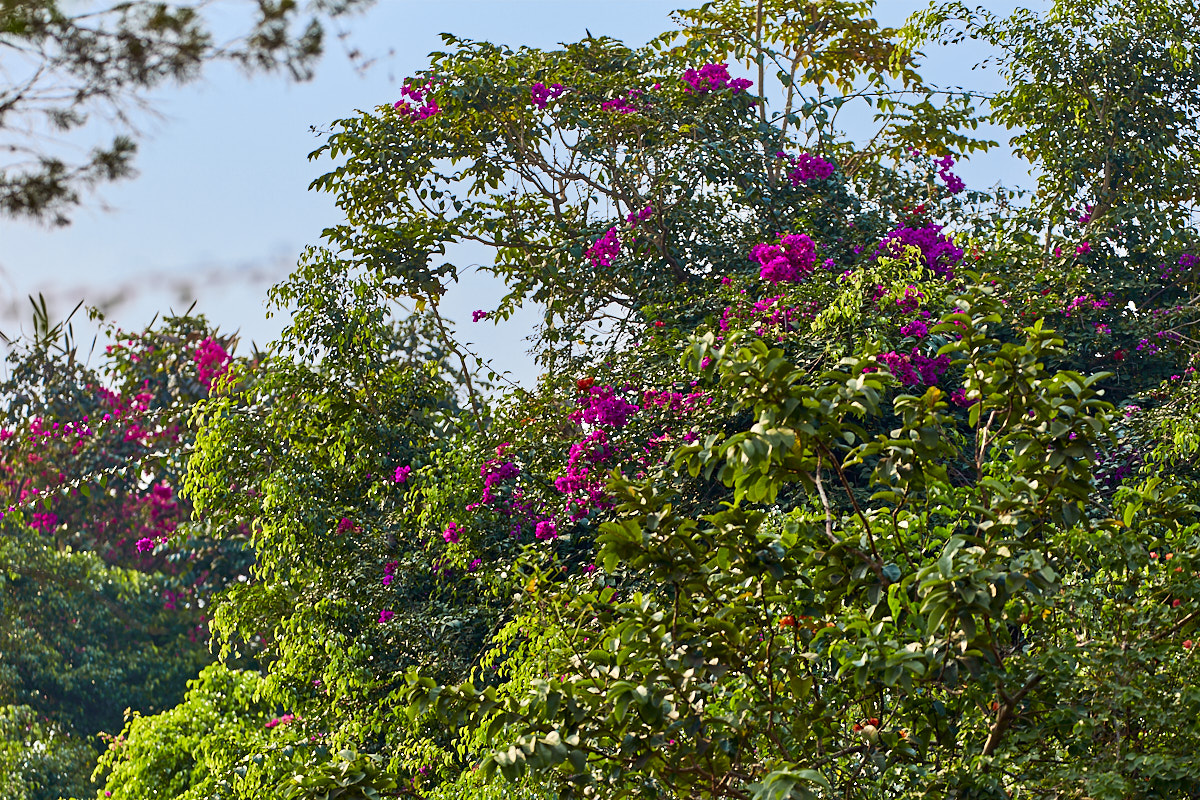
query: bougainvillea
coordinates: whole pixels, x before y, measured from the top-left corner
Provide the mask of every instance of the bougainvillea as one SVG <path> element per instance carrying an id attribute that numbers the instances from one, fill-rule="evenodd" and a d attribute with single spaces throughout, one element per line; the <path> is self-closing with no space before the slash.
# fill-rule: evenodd
<path id="1" fill-rule="evenodd" d="M 437 87 L 438 116 L 427 124 L 399 124 L 391 107 L 338 122 L 326 149 L 338 163 L 318 182 L 348 214 L 272 296 L 295 309 L 279 354 L 256 384 L 204 401 L 189 487 L 215 526 L 251 520 L 257 572 L 220 603 L 213 624 L 220 649 L 259 655 L 272 708 L 254 723 L 291 747 L 213 760 L 242 791 L 398 793 L 424 797 L 571 796 L 740 798 L 1169 795 L 1195 783 L 1191 645 L 1195 638 L 1196 486 L 1190 465 L 1200 434 L 1154 415 L 1198 405 L 1185 332 L 1194 321 L 1185 275 L 1161 267 L 1196 249 L 1193 225 L 1177 217 L 1168 237 L 1141 240 L 1153 219 L 1065 177 L 1020 209 L 1013 193 L 965 192 L 947 155 L 972 152 L 970 99 L 922 86 L 910 53 L 851 3 L 815 8 L 730 2 L 679 13 L 682 30 L 638 51 L 598 36 L 553 52 L 454 39 L 409 86 Z M 531 302 L 541 315 L 531 343 L 542 373 L 535 385 L 506 390 L 502 371 L 480 368 L 437 306 L 464 268 L 434 256 L 468 242 L 493 247 L 486 268 L 507 286 L 489 319 L 500 324 Z M 831 121 L 858 81 L 881 113 L 878 131 L 851 141 Z M 758 98 L 719 61 L 745 53 L 765 65 Z M 408 345 L 401 298 L 430 316 L 428 342 Z M 1130 673 L 1154 715 L 1129 710 Z M 1156 761 L 1126 758 L 1133 730 Z M 438 365 L 456 359 L 463 371 L 448 379 Z"/>
<path id="2" fill-rule="evenodd" d="M 780 236 L 779 245 L 758 244 L 751 249 L 750 258 L 761 266 L 760 275 L 762 279 L 772 283 L 789 282 L 798 282 L 812 272 L 817 257 L 815 244 L 811 238 L 804 234 L 789 234 Z"/>
<path id="3" fill-rule="evenodd" d="M 733 79 L 728 72 L 728 65 L 724 63 L 708 63 L 697 69 L 687 69 L 682 76 L 683 83 L 687 84 L 685 91 L 701 94 L 728 88 L 735 94 L 739 93 L 751 87 L 753 83 L 745 78 Z"/>

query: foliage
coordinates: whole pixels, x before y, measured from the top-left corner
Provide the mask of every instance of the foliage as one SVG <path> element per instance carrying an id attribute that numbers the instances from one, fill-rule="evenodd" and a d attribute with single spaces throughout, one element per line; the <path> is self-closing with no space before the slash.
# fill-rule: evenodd
<path id="1" fill-rule="evenodd" d="M 0 788 L 6 797 L 16 800 L 50 800 L 69 795 L 85 796 L 90 788 L 83 782 L 96 756 L 89 744 L 54 722 L 39 717 L 31 706 L 0 706 Z"/>
<path id="2" fill-rule="evenodd" d="M 1123 143 L 1163 128 L 1185 142 L 1187 121 L 1173 109 L 1121 95 L 1130 61 L 1078 61 L 1050 70 L 1068 30 L 1087 29 L 1101 52 L 1125 52 L 1121 20 L 1169 21 L 1146 5 L 1058 2 L 1045 17 L 976 15 L 947 4 L 900 33 L 874 24 L 870 3 L 727 2 L 678 13 L 679 28 L 638 50 L 595 36 L 550 52 L 452 38 L 393 103 L 340 122 L 318 156 L 337 160 L 314 187 L 331 192 L 346 216 L 271 295 L 292 321 L 274 350 L 253 365 L 235 364 L 195 405 L 185 494 L 208 529 L 247 538 L 256 558 L 249 576 L 215 597 L 214 642 L 224 659 L 250 658 L 255 671 L 209 666 L 176 710 L 131 719 L 97 775 L 115 796 L 482 797 L 938 798 L 1196 796 L 1196 666 L 1200 491 L 1192 465 L 1196 391 L 1190 338 L 1196 229 L 1154 174 L 1131 168 L 1111 197 L 1086 144 L 1109 120 L 1067 132 L 1036 105 L 1088 85 L 1106 85 L 1136 112 L 1120 118 Z M 1043 179 L 1035 196 L 965 190 L 953 162 L 975 148 L 973 95 L 943 95 L 921 81 L 918 42 L 945 34 L 955 13 L 969 32 L 1007 47 L 1009 85 L 990 110 L 1011 125 Z M 454 252 L 465 241 L 489 246 L 508 293 L 473 324 L 501 324 L 528 302 L 545 312 L 534 349 L 546 371 L 536 387 L 494 393 L 439 305 L 450 281 L 468 279 Z M 881 110 L 873 135 L 851 139 L 835 127 L 837 107 L 867 98 Z M 757 81 L 732 74 L 728 60 L 743 60 Z M 1182 61 L 1176 87 L 1196 77 Z"/>

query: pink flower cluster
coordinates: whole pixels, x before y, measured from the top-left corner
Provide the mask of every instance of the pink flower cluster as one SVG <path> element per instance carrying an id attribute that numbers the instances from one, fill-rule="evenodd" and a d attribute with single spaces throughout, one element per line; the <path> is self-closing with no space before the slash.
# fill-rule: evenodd
<path id="1" fill-rule="evenodd" d="M 398 562 L 394 560 L 386 563 L 384 567 L 384 574 L 382 578 L 382 585 L 386 587 L 391 585 L 395 579 L 395 571 L 398 566 Z"/>
<path id="2" fill-rule="evenodd" d="M 902 298 L 897 299 L 896 304 L 901 311 L 910 312 L 915 311 L 919 308 L 921 299 L 924 299 L 924 294 L 918 291 L 915 286 L 908 285 Z M 924 316 L 928 316 L 928 312 L 922 312 Z"/>
<path id="3" fill-rule="evenodd" d="M 882 353 L 879 357 L 891 373 L 895 377 L 905 386 L 934 385 L 951 365 L 951 358 L 947 355 L 931 357 L 921 354 L 915 346 L 908 354 L 893 352 Z"/>
<path id="4" fill-rule="evenodd" d="M 642 95 L 642 91 L 634 89 L 627 92 L 623 95 L 619 95 L 601 104 L 601 109 L 605 111 L 610 111 L 622 114 L 636 113 L 640 110 L 632 104 Z"/>
<path id="5" fill-rule="evenodd" d="M 635 212 L 631 212 L 627 217 L 627 221 L 631 227 L 635 227 L 639 224 L 654 215 L 654 209 L 652 205 L 647 205 L 642 210 Z"/>
<path id="6" fill-rule="evenodd" d="M 411 466 L 404 465 L 396 468 L 393 478 L 395 483 L 405 483 L 409 474 L 411 473 Z"/>
<path id="7" fill-rule="evenodd" d="M 296 719 L 294 715 L 289 713 L 273 719 L 264 724 L 264 727 L 269 729 L 274 728 L 277 726 L 285 726 L 291 723 Z"/>
<path id="8" fill-rule="evenodd" d="M 642 396 L 642 403 L 645 408 L 657 407 L 671 412 L 678 413 L 692 409 L 702 403 L 711 405 L 713 401 L 704 391 L 694 391 L 685 395 L 681 392 L 666 390 L 659 392 L 652 390 L 646 390 Z"/>
<path id="9" fill-rule="evenodd" d="M 588 465 L 596 467 L 611 458 L 614 453 L 606 433 L 602 429 L 594 431 L 570 449 L 566 474 L 555 480 L 555 488 L 561 493 L 569 496 L 567 507 L 571 521 L 576 521 L 586 515 L 591 508 L 608 508 L 611 504 L 604 490 L 603 472 L 594 472 Z"/>
<path id="10" fill-rule="evenodd" d="M 450 544 L 457 544 L 460 540 L 460 530 L 455 522 L 451 522 L 445 529 L 442 536 L 445 541 Z"/>
<path id="11" fill-rule="evenodd" d="M 760 264 L 760 277 L 772 283 L 787 282 L 798 282 L 812 272 L 816 261 L 816 247 L 812 239 L 804 234 L 781 235 L 779 245 L 757 244 L 751 250 L 750 259 Z"/>
<path id="12" fill-rule="evenodd" d="M 725 308 L 718 325 L 721 331 L 728 331 L 735 321 L 742 323 L 738 326 L 747 329 L 753 328 L 755 334 L 759 336 L 775 335 L 781 342 L 786 334 L 797 329 L 798 320 L 814 317 L 817 310 L 814 302 L 810 311 L 806 313 L 803 309 L 793 306 L 784 306 L 782 295 L 777 297 L 767 297 L 752 303 L 741 302 Z"/>
<path id="13" fill-rule="evenodd" d="M 556 539 L 558 535 L 556 525 L 552 519 L 545 519 L 538 522 L 535 527 L 535 538 L 539 540 L 546 541 Z"/>
<path id="14" fill-rule="evenodd" d="M 639 407 L 618 396 L 614 388 L 609 385 L 589 387 L 586 394 L 577 400 L 580 410 L 571 413 L 569 417 L 572 421 L 593 425 L 612 427 L 623 427 L 627 422 L 629 416 L 639 411 Z"/>
<path id="15" fill-rule="evenodd" d="M 918 249 L 925 264 L 935 275 L 950 280 L 954 278 L 954 267 L 963 259 L 964 251 L 955 246 L 951 238 L 940 233 L 943 226 L 932 224 L 921 228 L 901 227 L 890 232 L 878 246 L 874 257 L 885 255 L 897 258 L 903 258 L 907 247 L 914 247 Z"/>
<path id="16" fill-rule="evenodd" d="M 481 499 L 481 505 L 496 505 L 499 500 L 497 493 L 497 485 L 504 481 L 515 479 L 521 473 L 519 468 L 513 461 L 501 462 L 494 460 L 490 460 L 481 467 L 481 475 L 484 479 L 484 486 Z"/>
<path id="17" fill-rule="evenodd" d="M 955 162 L 952 156 L 947 155 L 937 160 L 938 170 L 938 174 L 946 185 L 951 194 L 957 194 L 965 189 L 965 183 L 950 169 L 954 166 Z"/>
<path id="18" fill-rule="evenodd" d="M 1110 292 L 1105 295 L 1103 299 L 1098 299 L 1089 294 L 1080 295 L 1072 299 L 1064 310 L 1064 315 L 1068 317 L 1081 309 L 1101 309 L 1109 307 L 1110 301 L 1114 295 Z"/>
<path id="19" fill-rule="evenodd" d="M 144 536 L 138 539 L 135 546 L 138 553 L 152 551 L 157 544 L 166 543 L 177 528 L 178 504 L 174 499 L 172 487 L 164 481 L 151 487 L 150 492 L 137 501 L 138 508 L 135 514 L 148 515 L 149 519 L 146 523 L 139 526 L 139 531 Z"/>
<path id="20" fill-rule="evenodd" d="M 46 513 L 34 513 L 30 525 L 32 529 L 48 533 L 52 531 L 58 524 L 58 516 L 51 511 Z"/>
<path id="21" fill-rule="evenodd" d="M 725 63 L 710 63 L 702 66 L 699 70 L 693 69 L 686 70 L 681 78 L 687 85 L 684 90 L 691 93 L 705 94 L 712 91 L 729 88 L 736 94 L 753 86 L 752 81 L 745 79 L 732 79 Z"/>
<path id="22" fill-rule="evenodd" d="M 537 108 L 544 110 L 548 105 L 549 101 L 556 99 L 566 90 L 561 84 L 555 83 L 548 87 L 540 82 L 532 84 L 530 91 L 531 104 Z"/>
<path id="23" fill-rule="evenodd" d="M 402 99 L 395 102 L 393 106 L 396 110 L 414 120 L 423 120 L 438 114 L 441 110 L 436 101 L 432 96 L 433 85 L 429 82 L 419 86 L 408 81 L 400 91 Z M 408 103 L 410 99 L 413 104 Z"/>
<path id="24" fill-rule="evenodd" d="M 814 180 L 825 180 L 832 176 L 836 170 L 834 164 L 817 156 L 804 152 L 793 157 L 789 157 L 781 151 L 776 153 L 776 157 L 787 159 L 791 165 L 786 175 L 792 186 L 798 186 L 802 183 Z"/>
<path id="25" fill-rule="evenodd" d="M 594 267 L 609 267 L 620 251 L 621 243 L 617 235 L 617 227 L 612 227 L 599 239 L 589 247 L 585 254 Z"/>
<path id="26" fill-rule="evenodd" d="M 231 357 L 217 340 L 210 336 L 201 342 L 194 355 L 198 379 L 206 386 L 211 388 L 212 382 L 226 373 Z"/>

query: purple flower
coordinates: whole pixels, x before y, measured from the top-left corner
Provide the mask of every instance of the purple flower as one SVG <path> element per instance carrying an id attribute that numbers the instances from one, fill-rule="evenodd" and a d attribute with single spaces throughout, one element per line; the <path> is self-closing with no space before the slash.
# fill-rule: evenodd
<path id="1" fill-rule="evenodd" d="M 640 211 L 636 212 L 631 212 L 627 217 L 627 221 L 632 227 L 636 227 L 640 223 L 653 216 L 654 210 L 652 205 L 648 205 Z"/>
<path id="2" fill-rule="evenodd" d="M 561 84 L 555 83 L 548 87 L 540 82 L 532 84 L 530 91 L 531 104 L 537 108 L 544 110 L 547 106 L 550 100 L 557 99 L 565 90 Z"/>
<path id="3" fill-rule="evenodd" d="M 151 538 L 146 537 L 139 539 L 136 543 L 137 552 L 147 552 L 153 550 L 155 543 Z"/>
<path id="4" fill-rule="evenodd" d="M 535 529 L 535 538 L 539 540 L 551 540 L 556 539 L 558 535 L 555 523 L 549 519 L 537 522 Z"/>
<path id="5" fill-rule="evenodd" d="M 58 518 L 56 514 L 52 512 L 46 513 L 34 513 L 30 525 L 34 530 L 39 530 L 43 532 L 49 532 L 54 529 L 58 522 Z"/>
<path id="6" fill-rule="evenodd" d="M 212 382 L 226 373 L 231 357 L 217 340 L 212 337 L 207 337 L 198 347 L 194 355 L 198 379 L 206 386 L 211 388 Z"/>
<path id="7" fill-rule="evenodd" d="M 411 466 L 405 465 L 396 468 L 394 475 L 394 483 L 405 483 L 407 478 L 411 471 Z"/>
<path id="8" fill-rule="evenodd" d="M 467 568 L 468 572 L 473 572 L 479 569 L 482 564 L 482 560 L 479 558 L 475 558 L 469 563 Z"/>
<path id="9" fill-rule="evenodd" d="M 750 259 L 760 264 L 760 277 L 772 283 L 787 282 L 798 282 L 812 272 L 816 259 L 815 242 L 805 234 L 790 234 L 782 236 L 778 245 L 762 244 L 755 245 L 751 250 Z"/>
<path id="10" fill-rule="evenodd" d="M 732 79 L 729 74 L 727 64 L 708 63 L 702 66 L 699 70 L 693 69 L 686 70 L 681 79 L 687 84 L 685 91 L 702 94 L 730 87 L 735 95 L 749 88 L 753 85 L 751 81 L 744 79 Z"/>
<path id="11" fill-rule="evenodd" d="M 613 226 L 603 236 L 591 245 L 585 254 L 594 267 L 607 267 L 611 266 L 613 259 L 619 254 L 621 243 L 617 235 L 617 229 Z"/>
<path id="12" fill-rule="evenodd" d="M 441 112 L 436 100 L 432 96 L 433 83 L 415 84 L 410 81 L 403 86 L 400 91 L 402 98 L 408 98 L 418 105 L 413 107 L 406 99 L 397 100 L 392 107 L 412 120 L 424 120 Z"/>
<path id="13" fill-rule="evenodd" d="M 951 170 L 955 162 L 952 156 L 947 155 L 937 161 L 939 167 L 938 174 L 946 184 L 947 188 L 951 194 L 956 194 L 962 191 L 965 187 L 965 183 L 954 173 Z"/>
<path id="14" fill-rule="evenodd" d="M 878 246 L 873 258 L 884 255 L 896 258 L 903 258 L 907 247 L 915 247 L 920 253 L 921 259 L 934 274 L 949 280 L 954 278 L 954 268 L 964 256 L 964 251 L 954 245 L 950 237 L 941 234 L 941 225 L 931 225 L 921 228 L 900 227 L 890 232 Z"/>
<path id="15" fill-rule="evenodd" d="M 395 613 L 390 610 L 386 609 L 382 609 L 379 614 L 378 621 L 381 624 L 386 623 L 395 617 Z"/>
<path id="16" fill-rule="evenodd" d="M 806 183 L 810 181 L 827 179 L 835 173 L 835 165 L 817 156 L 804 152 L 788 159 L 791 165 L 786 177 L 793 186 L 798 186 L 802 183 Z M 776 157 L 788 157 L 781 153 Z"/>
<path id="17" fill-rule="evenodd" d="M 913 387 L 936 384 L 942 374 L 948 370 L 951 364 L 951 358 L 947 355 L 932 357 L 921 354 L 915 346 L 910 353 L 904 354 L 893 352 L 882 353 L 879 357 L 893 376 L 904 386 Z"/>
<path id="18" fill-rule="evenodd" d="M 476 310 L 472 312 L 472 321 L 477 323 L 481 320 L 487 319 L 490 313 L 482 310 Z"/>
<path id="19" fill-rule="evenodd" d="M 578 403 L 582 408 L 579 417 L 585 424 L 612 427 L 622 427 L 627 424 L 628 417 L 639 411 L 639 407 L 626 401 L 616 395 L 614 387 L 606 385 L 604 386 L 592 386 L 587 395 L 579 399 Z"/>
<path id="20" fill-rule="evenodd" d="M 911 337 L 919 339 L 927 335 L 928 331 L 927 325 L 920 320 L 912 320 L 900 329 L 901 336 Z"/>
<path id="21" fill-rule="evenodd" d="M 447 543 L 456 544 L 460 541 L 460 533 L 457 525 L 452 521 L 447 527 L 443 533 L 443 538 Z"/>
<path id="22" fill-rule="evenodd" d="M 628 114 L 637 112 L 639 110 L 628 101 L 636 99 L 638 93 L 634 92 L 629 92 L 624 96 L 620 96 L 601 103 L 601 109 L 607 111 L 613 111 L 622 114 Z"/>

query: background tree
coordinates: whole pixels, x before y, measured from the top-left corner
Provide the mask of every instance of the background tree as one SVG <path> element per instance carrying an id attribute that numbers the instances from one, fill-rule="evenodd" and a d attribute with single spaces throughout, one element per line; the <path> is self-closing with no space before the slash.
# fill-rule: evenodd
<path id="1" fill-rule="evenodd" d="M 331 21 L 369 5 L 369 0 L 313 0 L 307 3 L 285 2 L 170 3 L 138 1 L 77 7 L 52 0 L 3 0 L 0 4 L 0 57 L 6 84 L 0 91 L 0 143 L 7 155 L 0 165 L 0 211 L 11 216 L 30 217 L 60 225 L 68 223 L 70 211 L 82 201 L 81 192 L 97 184 L 130 176 L 136 149 L 134 115 L 147 110 L 146 91 L 167 82 L 184 83 L 197 79 L 206 62 L 233 61 L 249 72 L 283 70 L 294 80 L 307 80 L 324 47 L 325 31 Z M 68 147 L 83 138 L 85 126 L 99 117 L 119 131 L 110 144 L 98 146 L 81 158 L 82 146 Z M 222 42 L 214 31 L 214 18 L 218 13 L 244 16 L 246 32 Z"/>
<path id="2" fill-rule="evenodd" d="M 213 658 L 206 645 L 214 592 L 228 583 L 243 579 L 252 559 L 239 532 L 225 529 L 217 539 L 203 521 L 193 522 L 191 504 L 178 496 L 192 439 L 187 418 L 191 407 L 229 367 L 230 355 L 200 318 L 170 317 L 151 330 L 134 334 L 110 330 L 113 341 L 97 366 L 88 365 L 69 323 L 49 325 L 44 306 L 37 306 L 32 340 L 14 342 L 0 396 L 5 411 L 0 464 L 0 619 L 0 699 L 6 714 L 6 747 L 54 755 L 6 764 L 10 792 L 28 791 L 33 798 L 83 797 L 92 794 L 89 778 L 100 748 L 97 734 L 119 732 L 128 709 L 152 714 L 180 701 L 187 681 Z"/>

